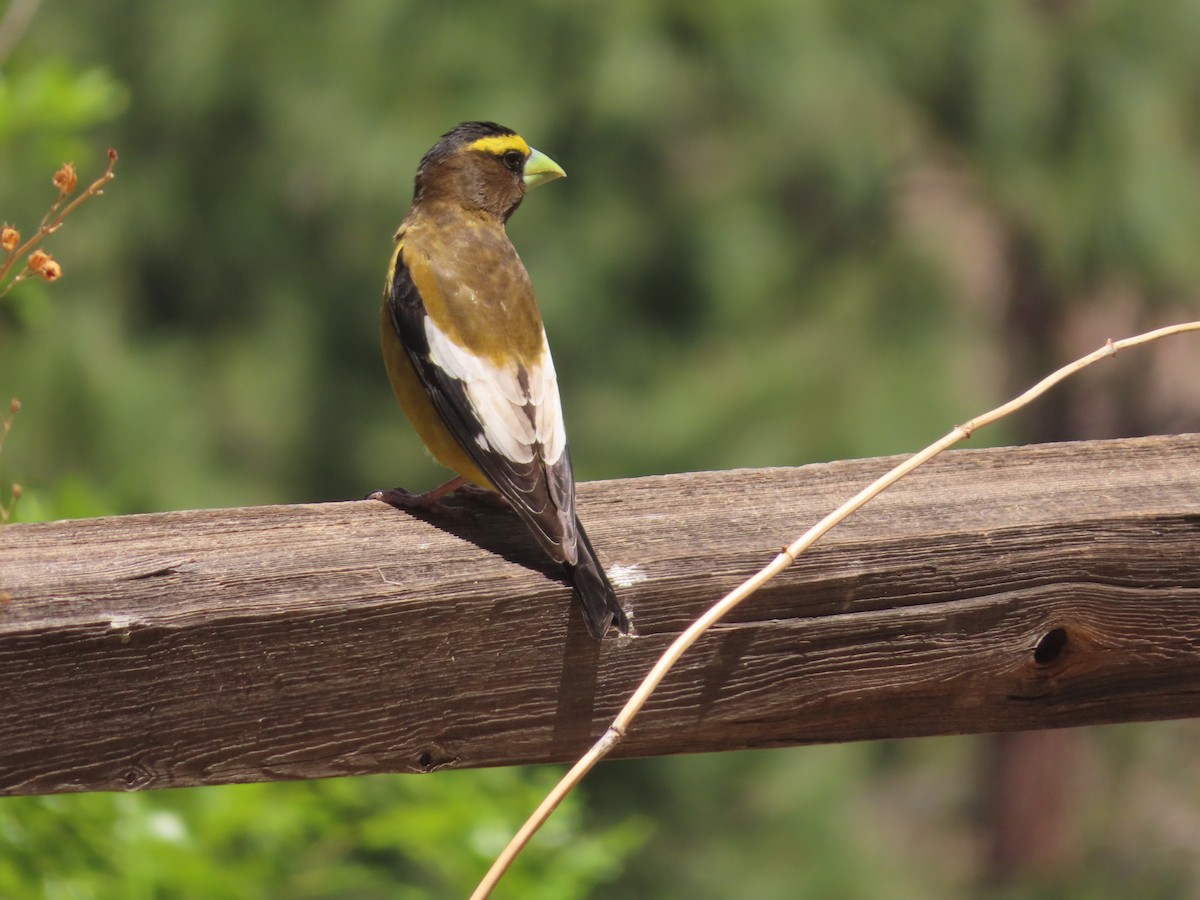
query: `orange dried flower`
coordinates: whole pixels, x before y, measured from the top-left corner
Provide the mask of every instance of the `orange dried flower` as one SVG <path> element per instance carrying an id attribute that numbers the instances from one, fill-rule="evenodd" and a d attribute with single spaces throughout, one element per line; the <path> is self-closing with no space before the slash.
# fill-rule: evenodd
<path id="1" fill-rule="evenodd" d="M 74 192 L 77 185 L 77 175 L 73 163 L 64 163 L 53 177 L 52 182 L 59 191 L 61 195 L 66 195 Z"/>
<path id="2" fill-rule="evenodd" d="M 10 403 L 9 410 L 10 414 L 14 414 L 21 410 L 21 401 L 17 398 L 13 398 Z"/>
<path id="3" fill-rule="evenodd" d="M 27 265 L 30 270 L 39 274 L 45 281 L 53 281 L 62 276 L 62 270 L 60 264 L 52 258 L 49 254 L 42 250 L 36 250 L 29 256 Z"/>
<path id="4" fill-rule="evenodd" d="M 11 253 L 18 245 L 20 241 L 20 234 L 18 230 L 8 225 L 4 225 L 0 230 L 0 249 L 7 253 Z"/>

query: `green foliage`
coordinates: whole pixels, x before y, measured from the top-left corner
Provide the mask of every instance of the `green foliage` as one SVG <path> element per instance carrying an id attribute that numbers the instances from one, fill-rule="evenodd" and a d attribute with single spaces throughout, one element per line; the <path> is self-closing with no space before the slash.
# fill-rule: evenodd
<path id="1" fill-rule="evenodd" d="M 60 57 L 50 55 L 40 58 L 19 56 L 0 73 L 0 195 L 6 200 L 4 214 L 14 218 L 16 211 L 9 208 L 13 200 L 24 201 L 29 197 L 22 187 L 28 185 L 31 173 L 46 169 L 45 185 L 59 163 L 92 154 L 98 160 L 101 155 L 82 137 L 85 131 L 118 115 L 128 103 L 128 93 L 101 65 L 80 71 Z M 36 212 L 38 218 L 55 195 L 47 192 L 45 203 Z"/>
<path id="2" fill-rule="evenodd" d="M 4 476 L 25 486 L 17 517 L 37 518 L 354 497 L 396 482 L 421 489 L 441 476 L 401 420 L 378 359 L 375 318 L 391 234 L 408 204 L 415 163 L 438 135 L 465 118 L 491 118 L 513 126 L 566 167 L 570 178 L 530 197 L 510 226 L 540 294 L 561 380 L 576 466 L 584 479 L 691 469 L 771 465 L 910 450 L 999 399 L 1024 346 L 1006 343 L 1017 247 L 1043 281 L 1040 312 L 1114 291 L 1134 297 L 1136 315 L 1200 295 L 1200 107 L 1194 103 L 1200 18 L 1187 0 L 1018 3 L 856 0 L 614 0 L 608 4 L 351 2 L 321 6 L 97 0 L 87 4 L 44 4 L 0 76 L 0 216 L 34 224 L 52 198 L 48 174 L 71 158 L 87 180 L 110 144 L 123 154 L 118 180 L 53 239 L 65 276 L 53 286 L 24 282 L 0 308 L 0 399 L 19 395 L 25 407 L 4 447 Z M 564 810 L 506 882 L 507 896 L 583 896 L 617 876 L 621 896 L 963 897 L 976 881 L 980 856 L 970 784 L 975 743 L 959 740 L 614 764 L 597 773 L 585 801 Z M 454 774 L 120 796 L 58 797 L 0 802 L 0 894 L 17 897 L 330 896 L 463 895 L 544 787 L 544 772 Z M 1194 863 L 1171 851 L 1141 793 L 1127 786 L 1120 803 L 1093 802 L 1085 855 L 1067 885 L 1020 886 L 1073 897 L 1178 896 L 1200 883 Z M 1104 760 L 1129 785 L 1144 784 L 1137 763 Z M 1135 759 L 1171 758 L 1187 737 L 1165 749 L 1143 741 Z M 1167 776 L 1195 790 L 1183 760 Z M 1139 827 L 1102 828 L 1133 810 Z M 635 810 L 660 826 L 648 837 Z"/>
<path id="3" fill-rule="evenodd" d="M 29 66 L 5 77 L 0 95 L 0 139 L 10 145 L 19 140 L 30 139 L 41 141 L 56 139 L 80 146 L 79 131 L 113 117 L 124 106 L 127 99 L 125 93 L 103 69 L 95 69 L 79 72 L 62 59 L 49 59 Z"/>
<path id="4" fill-rule="evenodd" d="M 180 898 L 240 900 L 274 896 L 311 900 L 322 898 L 413 898 L 466 896 L 514 828 L 511 809 L 535 806 L 554 781 L 551 771 L 505 769 L 431 776 L 391 776 L 159 792 L 147 795 L 102 794 L 14 798 L 0 803 L 0 897 L 54 900 Z M 552 900 L 586 896 L 590 888 L 619 874 L 621 857 L 641 842 L 645 829 L 631 818 L 614 827 L 586 826 L 578 798 L 570 800 L 535 843 L 497 896 Z"/>

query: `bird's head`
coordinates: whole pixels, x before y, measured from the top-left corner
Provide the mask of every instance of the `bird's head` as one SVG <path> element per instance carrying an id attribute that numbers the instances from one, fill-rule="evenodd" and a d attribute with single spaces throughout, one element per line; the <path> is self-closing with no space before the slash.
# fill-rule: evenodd
<path id="1" fill-rule="evenodd" d="M 514 131 L 491 122 L 468 122 L 459 125 L 443 136 L 421 161 L 415 180 L 415 201 L 440 198 L 461 204 L 465 208 L 482 210 L 504 221 L 516 210 L 527 189 L 566 175 L 560 166 L 547 156 L 532 148 Z"/>

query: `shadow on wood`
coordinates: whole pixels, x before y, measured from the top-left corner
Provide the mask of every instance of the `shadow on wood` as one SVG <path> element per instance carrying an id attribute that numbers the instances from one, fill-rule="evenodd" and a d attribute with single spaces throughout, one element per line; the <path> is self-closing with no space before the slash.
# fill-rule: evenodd
<path id="1" fill-rule="evenodd" d="M 677 475 L 581 485 L 580 511 L 634 621 L 634 636 L 589 640 L 569 593 L 514 517 L 488 510 L 441 528 L 374 501 L 169 513 L 6 527 L 0 533 L 0 793 L 117 790 L 572 760 L 589 747 L 671 639 L 709 604 L 773 557 L 779 548 L 896 460 L 875 459 L 780 469 Z M 868 506 L 702 640 L 665 681 L 614 755 L 629 756 L 1179 717 L 1200 715 L 1200 435 L 948 453 Z"/>

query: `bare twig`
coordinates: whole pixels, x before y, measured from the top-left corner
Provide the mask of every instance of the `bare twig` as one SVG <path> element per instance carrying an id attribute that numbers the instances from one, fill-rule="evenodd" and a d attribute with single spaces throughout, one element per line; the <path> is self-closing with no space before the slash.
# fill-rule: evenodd
<path id="1" fill-rule="evenodd" d="M 27 29 L 30 22 L 40 3 L 40 0 L 13 0 L 0 20 L 0 65 L 6 60 Z"/>
<path id="2" fill-rule="evenodd" d="M 35 249 L 47 237 L 57 231 L 67 217 L 83 203 L 92 197 L 103 193 L 103 187 L 115 177 L 114 170 L 118 157 L 115 150 L 109 149 L 107 154 L 109 162 L 104 173 L 63 208 L 62 203 L 73 194 L 76 185 L 74 165 L 65 163 L 54 176 L 53 183 L 58 189 L 58 196 L 42 220 L 33 236 L 19 245 L 19 233 L 9 226 L 4 226 L 4 241 L 5 253 L 0 262 L 0 297 L 4 296 L 18 283 L 32 273 L 39 274 L 48 280 L 55 280 L 62 272 L 57 263 L 46 253 Z M 14 265 L 29 255 L 29 265 L 21 271 L 7 284 L 2 284 Z"/>
<path id="3" fill-rule="evenodd" d="M 1110 340 L 1102 347 L 1054 372 L 1017 397 L 955 428 L 940 439 L 886 473 L 828 515 L 779 553 L 772 562 L 717 602 L 677 638 L 663 654 L 604 733 L 584 756 L 572 767 L 531 815 L 495 861 L 472 895 L 472 900 L 482 900 L 490 895 L 506 871 L 532 837 L 567 795 L 595 765 L 620 743 L 636 716 L 667 674 L 681 657 L 710 627 L 794 563 L 795 559 L 834 527 L 898 481 L 978 429 L 1005 417 L 1025 406 L 1068 377 L 1102 359 L 1115 355 L 1118 351 L 1177 334 L 1200 331 L 1200 320 L 1166 327 L 1114 342 Z"/>
<path id="4" fill-rule="evenodd" d="M 6 417 L 0 421 L 0 452 L 2 452 L 5 441 L 11 429 L 15 415 L 21 408 L 21 402 L 16 398 L 12 398 Z M 0 501 L 0 525 L 7 523 L 11 516 L 16 503 L 22 493 L 20 485 L 14 482 L 10 487 L 10 498 L 7 506 Z"/>

